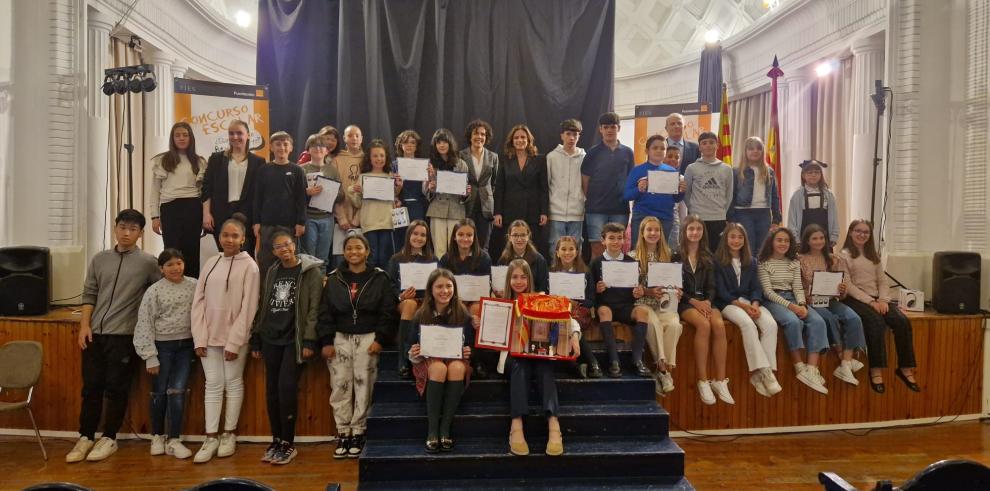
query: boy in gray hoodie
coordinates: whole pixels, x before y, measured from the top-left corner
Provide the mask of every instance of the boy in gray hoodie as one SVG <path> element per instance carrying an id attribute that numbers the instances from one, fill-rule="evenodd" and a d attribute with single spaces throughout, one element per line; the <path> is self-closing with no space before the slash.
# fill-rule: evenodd
<path id="1" fill-rule="evenodd" d="M 585 195 L 582 188 L 581 168 L 585 155 L 585 150 L 576 146 L 582 131 L 581 122 L 575 119 L 567 119 L 561 123 L 561 143 L 547 155 L 547 175 L 549 187 L 550 241 L 547 245 L 539 244 L 545 257 L 552 257 L 546 254 L 553 251 L 559 238 L 563 236 L 571 236 L 576 239 L 579 251 L 581 246 L 585 204 Z"/>
<path id="2" fill-rule="evenodd" d="M 138 249 L 136 243 L 142 235 L 147 220 L 139 211 L 127 209 L 120 212 L 115 220 L 114 234 L 117 244 L 113 249 L 100 252 L 94 256 L 89 264 L 82 297 L 82 313 L 77 341 L 82 351 L 83 400 L 80 412 L 80 438 L 66 457 L 66 462 L 99 461 L 108 457 L 118 449 L 115 439 L 123 420 L 133 372 L 130 363 L 134 356 L 133 334 L 142 298 L 148 287 L 160 279 L 161 274 L 155 257 Z M 108 400 L 102 438 L 94 443 L 95 433 L 102 413 L 104 396 Z"/>
<path id="3" fill-rule="evenodd" d="M 718 138 L 713 132 L 704 132 L 699 137 L 699 143 L 701 158 L 689 165 L 684 174 L 686 188 L 684 200 L 690 215 L 698 215 L 705 224 L 705 234 L 708 239 L 709 250 L 714 251 L 717 247 L 721 234 L 725 227 L 727 214 L 732 201 L 734 182 L 732 168 L 721 161 L 715 156 L 718 148 Z"/>

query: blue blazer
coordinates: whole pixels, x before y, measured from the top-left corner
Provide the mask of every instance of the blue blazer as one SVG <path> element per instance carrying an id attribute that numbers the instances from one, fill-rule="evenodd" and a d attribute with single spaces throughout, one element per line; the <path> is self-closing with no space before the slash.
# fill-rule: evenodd
<path id="1" fill-rule="evenodd" d="M 751 257 L 751 263 L 748 267 L 743 265 L 741 271 L 741 277 L 738 282 L 734 269 L 731 264 L 724 266 L 715 260 L 716 296 L 714 303 L 719 310 L 723 309 L 739 298 L 745 298 L 751 301 L 759 301 L 762 305 L 763 301 L 762 287 L 759 280 L 757 270 L 757 258 Z"/>

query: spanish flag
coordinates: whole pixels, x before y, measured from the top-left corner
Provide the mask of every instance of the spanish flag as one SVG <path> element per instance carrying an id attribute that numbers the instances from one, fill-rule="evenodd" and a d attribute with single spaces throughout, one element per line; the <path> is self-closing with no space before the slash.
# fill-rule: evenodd
<path id="1" fill-rule="evenodd" d="M 717 158 L 726 164 L 732 167 L 732 154 L 731 135 L 729 119 L 729 107 L 727 93 L 727 86 L 724 82 L 722 85 L 722 96 L 720 112 L 719 137 L 719 147 L 716 154 Z"/>
<path id="2" fill-rule="evenodd" d="M 770 125 L 767 138 L 765 150 L 767 164 L 772 168 L 775 173 L 777 182 L 778 200 L 780 197 L 781 186 L 780 151 L 780 138 L 777 97 L 778 91 L 777 79 L 785 74 L 780 68 L 777 57 L 775 55 L 772 66 L 767 75 L 772 80 L 771 85 L 771 102 Z"/>

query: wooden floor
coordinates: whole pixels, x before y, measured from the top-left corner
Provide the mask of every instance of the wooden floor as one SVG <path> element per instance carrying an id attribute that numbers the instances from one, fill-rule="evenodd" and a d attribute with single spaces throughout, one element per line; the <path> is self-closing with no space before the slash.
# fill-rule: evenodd
<path id="1" fill-rule="evenodd" d="M 990 465 L 990 424 L 976 421 L 907 428 L 875 430 L 871 432 L 833 432 L 695 440 L 684 438 L 675 439 L 687 452 L 686 476 L 698 489 L 765 490 L 819 490 L 817 472 L 828 470 L 838 473 L 862 490 L 872 489 L 877 480 L 890 479 L 897 486 L 930 463 L 943 459 L 966 458 Z M 280 490 L 322 490 L 327 482 L 340 482 L 345 490 L 356 489 L 357 461 L 335 461 L 330 458 L 331 444 L 302 444 L 296 461 L 282 468 L 257 462 L 265 446 L 261 444 L 241 444 L 236 456 L 202 465 L 176 461 L 170 457 L 149 457 L 147 442 L 123 441 L 119 452 L 103 463 L 65 464 L 63 458 L 73 443 L 67 440 L 48 439 L 47 446 L 51 459 L 46 466 L 35 441 L 20 437 L 0 437 L 0 489 L 18 489 L 44 481 L 70 481 L 101 490 L 132 489 L 156 490 L 185 488 L 212 478 L 234 475 L 262 480 Z"/>

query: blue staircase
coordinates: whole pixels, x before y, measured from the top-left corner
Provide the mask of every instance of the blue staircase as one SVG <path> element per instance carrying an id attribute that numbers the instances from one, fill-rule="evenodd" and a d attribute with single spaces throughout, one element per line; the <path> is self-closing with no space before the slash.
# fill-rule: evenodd
<path id="1" fill-rule="evenodd" d="M 512 456 L 508 451 L 509 409 L 509 382 L 500 376 L 487 380 L 472 380 L 464 395 L 453 425 L 454 452 L 428 455 L 424 450 L 427 423 L 424 403 L 418 395 L 411 381 L 398 379 L 396 351 L 382 353 L 367 431 L 367 444 L 359 460 L 359 490 L 514 490 L 533 489 L 558 490 L 694 490 L 684 477 L 684 452 L 668 437 L 669 414 L 656 403 L 653 380 L 626 374 L 620 379 L 581 379 L 567 362 L 558 362 L 557 381 L 565 454 L 557 457 L 546 456 L 547 423 L 536 405 L 523 423 L 532 455 L 525 457 Z M 623 367 L 629 366 L 629 351 L 622 351 Z M 604 352 L 595 351 L 601 365 L 606 366 Z M 537 392 L 533 387 L 530 401 L 538 404 Z"/>

